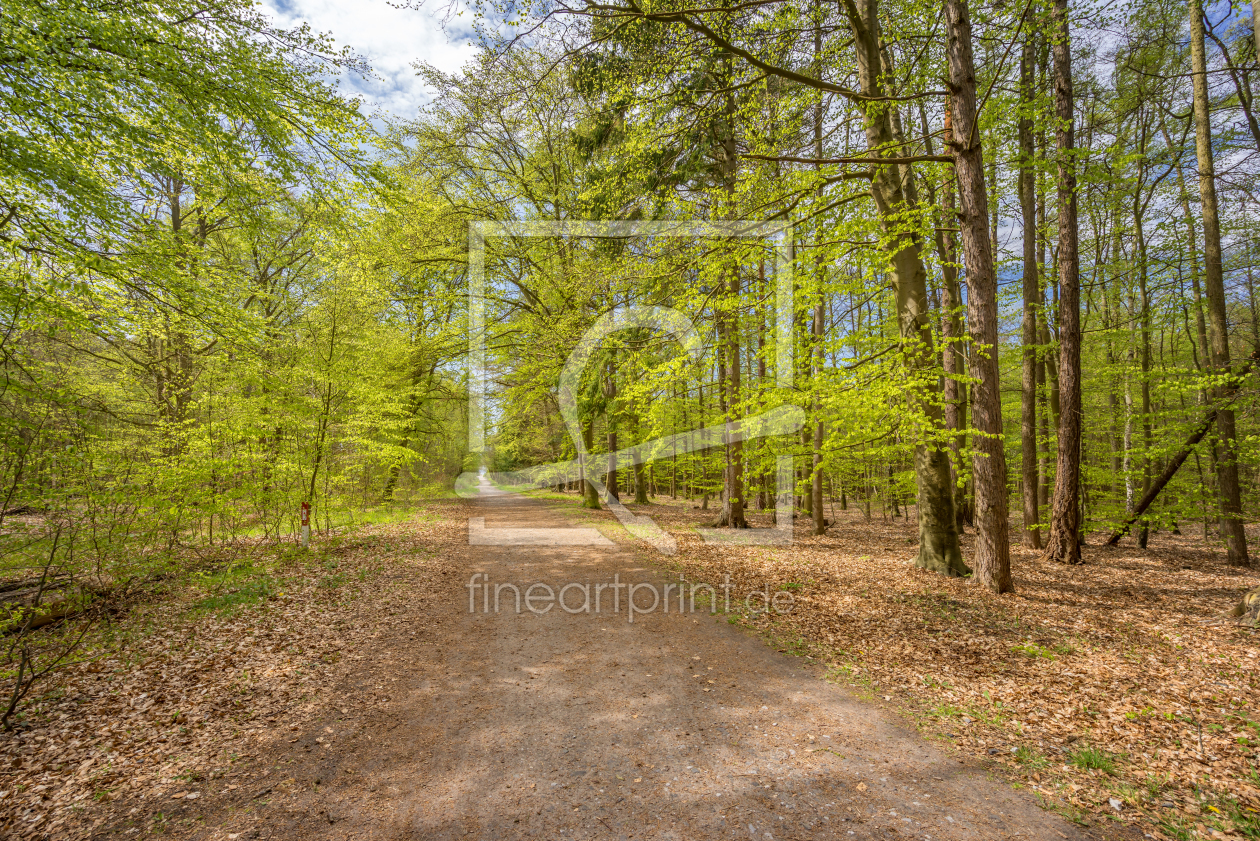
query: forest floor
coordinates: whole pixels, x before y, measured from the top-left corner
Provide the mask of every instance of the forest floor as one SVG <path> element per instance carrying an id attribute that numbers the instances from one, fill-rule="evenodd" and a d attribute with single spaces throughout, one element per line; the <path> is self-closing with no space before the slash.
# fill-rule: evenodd
<path id="1" fill-rule="evenodd" d="M 1037 838 L 1260 838 L 1258 638 L 1242 628 L 1201 623 L 1227 610 L 1257 575 L 1225 569 L 1203 545 L 1156 534 L 1150 550 L 1089 548 L 1083 568 L 1058 567 L 1016 550 L 1016 594 L 1000 596 L 912 568 L 914 525 L 837 511 L 839 523 L 821 537 L 800 535 L 791 548 L 703 545 L 693 528 L 714 515 L 681 502 L 637 507 L 675 534 L 680 552 L 665 558 L 635 541 L 605 512 L 583 511 L 572 496 L 427 502 L 411 519 L 321 541 L 309 554 L 253 547 L 242 577 L 224 592 L 172 591 L 123 615 L 91 661 L 65 669 L 39 688 L 16 734 L 0 734 L 0 836 L 7 838 L 411 838 Z M 610 614 L 606 590 L 601 613 L 515 613 L 508 590 L 501 613 L 485 612 L 469 580 L 477 572 L 496 584 L 634 583 L 733 582 L 731 603 L 685 611 Z M 590 526 L 610 538 L 606 546 L 468 546 L 468 518 L 482 516 L 487 529 Z M 746 609 L 744 597 L 755 590 L 791 595 L 792 611 L 779 615 Z"/>

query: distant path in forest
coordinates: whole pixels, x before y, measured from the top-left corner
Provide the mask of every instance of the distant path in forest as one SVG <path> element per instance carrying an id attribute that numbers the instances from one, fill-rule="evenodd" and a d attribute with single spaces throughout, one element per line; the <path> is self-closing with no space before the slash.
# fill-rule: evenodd
<path id="1" fill-rule="evenodd" d="M 611 586 L 602 590 L 601 613 L 515 613 L 511 589 L 500 590 L 500 614 L 482 612 L 484 590 L 467 584 L 479 572 L 494 585 L 548 583 L 555 590 L 570 581 L 594 584 L 635 583 L 640 606 L 651 604 L 648 587 L 670 583 L 642 561 L 640 548 L 627 542 L 601 546 L 468 546 L 463 579 L 442 598 L 423 600 L 425 616 L 399 616 L 393 632 L 369 643 L 355 684 L 391 686 L 390 703 L 356 721 L 343 721 L 333 708 L 266 760 L 295 782 L 294 793 L 259 809 L 211 809 L 199 835 L 206 838 L 453 839 L 850 839 L 1081 839 L 1093 836 L 926 741 L 887 711 L 821 679 L 818 672 L 702 610 L 641 613 L 629 621 L 621 588 L 621 614 L 610 614 Z M 520 496 L 493 492 L 472 503 L 467 512 L 488 530 L 578 527 L 574 517 Z M 565 593 L 570 609 L 583 603 L 576 586 Z"/>

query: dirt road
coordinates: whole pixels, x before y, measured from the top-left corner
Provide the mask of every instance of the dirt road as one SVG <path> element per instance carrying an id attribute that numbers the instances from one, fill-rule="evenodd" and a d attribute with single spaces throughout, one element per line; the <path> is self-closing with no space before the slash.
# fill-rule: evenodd
<path id="1" fill-rule="evenodd" d="M 236 779 L 232 790 L 206 791 L 192 835 L 205 838 L 451 839 L 455 838 L 692 839 L 1074 839 L 1087 837 L 1074 825 L 1037 807 L 1030 799 L 926 742 L 891 714 L 826 682 L 804 661 L 777 652 L 700 606 L 679 614 L 674 590 L 670 610 L 627 615 L 625 589 L 603 588 L 599 612 L 578 612 L 546 607 L 545 590 L 535 588 L 534 609 L 516 613 L 511 589 L 500 589 L 500 613 L 493 613 L 493 591 L 467 585 L 478 572 L 494 585 L 545 582 L 556 592 L 565 583 L 664 585 L 669 582 L 643 562 L 642 549 L 625 539 L 611 545 L 452 546 L 468 573 L 437 598 L 416 599 L 416 617 L 401 616 L 391 632 L 364 649 L 367 664 L 348 674 L 345 693 L 387 688 L 387 707 L 359 717 L 332 707 L 312 725 L 276 741 L 254 780 Z M 468 513 L 485 518 L 481 540 L 507 529 L 576 526 L 539 502 L 503 495 L 480 499 Z M 574 587 L 565 593 L 570 610 L 583 604 L 583 593 Z M 640 608 L 652 603 L 646 587 L 635 593 Z M 617 593 L 620 613 L 609 612 Z"/>

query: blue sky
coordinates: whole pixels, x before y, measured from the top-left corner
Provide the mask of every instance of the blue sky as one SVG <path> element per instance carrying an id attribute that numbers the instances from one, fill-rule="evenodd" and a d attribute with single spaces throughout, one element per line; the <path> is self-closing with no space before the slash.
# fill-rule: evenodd
<path id="1" fill-rule="evenodd" d="M 379 108 L 399 118 L 410 118 L 431 96 L 415 75 L 412 63 L 421 59 L 449 73 L 458 69 L 474 54 L 465 30 L 457 34 L 462 27 L 452 26 L 443 32 L 440 6 L 418 10 L 396 8 L 384 0 L 262 0 L 260 8 L 281 26 L 292 27 L 304 21 L 317 31 L 331 33 L 339 46 L 347 45 L 370 61 L 379 78 L 365 80 L 357 76 L 344 79 L 342 85 L 346 92 L 362 95 L 367 113 Z"/>

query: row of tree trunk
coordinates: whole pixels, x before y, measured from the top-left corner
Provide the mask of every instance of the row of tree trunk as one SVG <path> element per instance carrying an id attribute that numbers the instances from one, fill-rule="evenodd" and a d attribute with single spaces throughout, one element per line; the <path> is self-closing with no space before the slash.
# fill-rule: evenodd
<path id="1" fill-rule="evenodd" d="M 974 429 L 972 476 L 976 532 L 974 576 L 995 593 L 1011 591 L 1008 500 L 999 375 L 997 284 L 983 145 L 978 123 L 977 87 L 968 0 L 942 0 L 947 37 L 948 105 L 945 142 L 954 174 L 944 185 L 943 205 L 950 216 L 935 236 L 944 274 L 940 317 L 945 348 L 935 347 L 922 239 L 903 225 L 906 211 L 919 203 L 898 107 L 884 86 L 893 71 L 880 32 L 879 0 L 860 0 L 843 6 L 852 31 L 860 85 L 856 96 L 821 79 L 821 22 L 815 26 L 815 75 L 779 68 L 737 50 L 719 34 L 703 30 L 731 62 L 735 54 L 794 83 L 849 95 L 863 111 L 873 197 L 888 250 L 888 276 L 897 305 L 899 331 L 912 384 L 906 397 L 929 426 L 953 431 L 952 450 L 926 429 L 914 454 L 919 534 L 917 566 L 952 576 L 971 575 L 959 546 L 959 513 L 967 497 L 957 480 L 959 451 L 965 430 Z M 1081 469 L 1082 423 L 1080 294 L 1073 78 L 1067 1 L 1053 0 L 1047 33 L 1028 25 L 1021 51 L 1022 112 L 1019 129 L 1019 195 L 1023 228 L 1023 281 L 1021 438 L 1024 542 L 1041 550 L 1040 504 L 1049 496 L 1050 472 L 1039 463 L 1036 439 L 1049 440 L 1050 420 L 1055 421 L 1057 449 L 1044 558 L 1074 565 L 1082 562 Z M 1203 222 L 1208 368 L 1217 375 L 1231 372 L 1206 70 L 1202 0 L 1188 0 L 1198 178 Z M 1052 281 L 1038 271 L 1045 263 L 1036 237 L 1046 214 L 1038 208 L 1032 116 L 1038 51 L 1047 48 L 1053 89 L 1057 208 L 1057 277 Z M 1214 460 L 1229 564 L 1247 565 L 1231 400 L 1236 384 L 1213 389 L 1208 407 L 1218 431 Z M 734 310 L 741 292 L 738 266 L 733 266 L 716 311 L 720 405 L 728 423 L 740 397 L 740 352 Z M 728 443 L 720 526 L 746 528 L 742 443 Z M 813 451 L 809 499 L 815 533 L 822 533 L 822 426 L 815 413 L 802 442 Z M 736 161 L 733 94 L 728 93 L 726 118 L 714 151 L 733 211 Z M 820 295 L 811 311 L 809 373 L 822 373 L 823 314 Z M 1053 291 L 1057 358 L 1043 349 L 1052 346 L 1042 283 Z M 821 103 L 814 118 L 814 164 L 823 164 Z M 953 265 L 965 266 L 967 326 L 961 324 L 961 284 Z M 1050 418 L 1037 416 L 1038 393 L 1050 384 Z M 970 406 L 959 381 L 964 360 L 973 385 Z M 953 253 L 952 222 L 961 233 L 962 260 Z M 1150 464 L 1145 469 L 1144 492 L 1152 491 Z M 936 360 L 941 359 L 946 375 L 938 385 Z M 1149 417 L 1149 385 L 1143 392 L 1144 414 Z M 1141 202 L 1135 198 L 1135 213 L 1140 227 Z M 821 279 L 825 268 L 816 260 L 815 275 Z M 1149 369 L 1149 350 L 1143 350 L 1144 371 Z"/>

